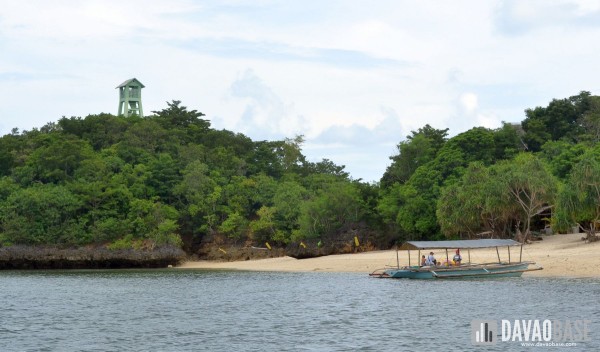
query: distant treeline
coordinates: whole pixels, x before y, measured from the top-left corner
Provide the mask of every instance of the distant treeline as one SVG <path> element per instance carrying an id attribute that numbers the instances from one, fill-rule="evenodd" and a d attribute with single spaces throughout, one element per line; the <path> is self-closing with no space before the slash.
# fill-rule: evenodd
<path id="1" fill-rule="evenodd" d="M 532 221 L 545 221 L 555 229 L 566 230 L 578 223 L 588 227 L 598 220 L 600 208 L 600 98 L 581 91 L 577 96 L 550 102 L 548 106 L 526 110 L 526 117 L 521 125 L 507 124 L 496 130 L 477 127 L 451 138 L 447 138 L 447 129 L 439 130 L 427 125 L 412 133 L 398 145 L 398 152 L 379 183 L 368 183 L 352 179 L 344 168 L 327 159 L 315 163 L 307 161 L 302 152 L 303 136 L 277 141 L 254 141 L 242 134 L 213 129 L 202 113 L 185 107 L 178 101 L 168 102 L 166 108 L 143 118 L 104 114 L 65 118 L 30 131 L 15 131 L 0 138 L 0 245 L 102 246 L 111 249 L 151 249 L 163 246 L 183 246 L 188 250 L 205 238 L 219 236 L 238 244 L 269 244 L 284 247 L 305 240 L 330 244 L 357 235 L 381 248 L 406 239 L 434 239 L 444 237 L 470 237 L 483 231 L 505 237 L 519 235 L 523 240 L 530 230 Z"/>

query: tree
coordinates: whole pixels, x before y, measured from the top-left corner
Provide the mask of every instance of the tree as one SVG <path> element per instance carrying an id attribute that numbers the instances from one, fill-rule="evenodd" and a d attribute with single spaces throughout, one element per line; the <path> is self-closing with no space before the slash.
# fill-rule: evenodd
<path id="1" fill-rule="evenodd" d="M 249 177 L 252 182 L 253 187 L 251 197 L 250 197 L 252 204 L 251 210 L 256 211 L 264 206 L 273 206 L 275 193 L 276 193 L 279 186 L 277 181 L 273 178 L 267 175 L 260 173 L 262 174 L 253 175 Z"/>
<path id="2" fill-rule="evenodd" d="M 64 133 L 73 135 L 88 141 L 93 148 L 97 151 L 111 146 L 123 140 L 124 133 L 131 124 L 138 119 L 133 117 L 127 118 L 120 116 L 116 116 L 109 114 L 100 114 L 96 115 L 88 115 L 84 120 L 79 117 L 61 118 L 58 122 L 58 127 Z"/>
<path id="3" fill-rule="evenodd" d="M 300 215 L 303 202 L 308 199 L 308 191 L 301 185 L 297 182 L 289 180 L 279 183 L 273 197 L 273 205 L 275 209 L 274 216 L 277 224 L 276 227 L 285 233 L 286 238 L 290 238 L 291 234 L 299 228 L 298 220 Z"/>
<path id="4" fill-rule="evenodd" d="M 81 204 L 80 200 L 64 186 L 49 184 L 38 184 L 29 188 L 20 188 L 12 191 L 8 197 L 0 205 L 0 241 L 4 244 L 78 244 L 86 242 L 86 238 L 82 236 L 82 224 L 77 221 Z"/>
<path id="5" fill-rule="evenodd" d="M 581 141 L 585 141 L 593 143 L 597 143 L 600 142 L 600 96 L 590 96 L 589 99 L 589 108 L 581 117 L 578 122 L 583 128 L 584 132 L 577 138 Z"/>
<path id="6" fill-rule="evenodd" d="M 464 167 L 466 167 L 470 161 L 479 161 L 486 165 L 490 165 L 494 160 L 497 152 L 494 137 L 495 133 L 491 130 L 483 127 L 475 127 L 452 138 L 441 148 L 440 153 L 445 149 L 455 149 L 461 151 L 464 157 Z"/>
<path id="7" fill-rule="evenodd" d="M 13 179 L 9 177 L 0 177 L 0 201 L 7 199 L 12 193 L 20 189 L 19 188 L 19 187 Z"/>
<path id="8" fill-rule="evenodd" d="M 299 233 L 301 237 L 308 238 L 320 238 L 334 236 L 335 232 L 348 225 L 356 222 L 360 220 L 364 213 L 363 204 L 356 188 L 351 183 L 341 182 L 338 181 L 327 185 L 319 191 L 309 200 L 302 203 L 299 218 Z"/>
<path id="9" fill-rule="evenodd" d="M 424 165 L 434 159 L 437 153 L 445 143 L 447 139 L 448 129 L 440 130 L 433 128 L 428 124 L 416 131 L 412 131 L 405 141 L 399 143 L 397 147 L 398 149 L 398 154 L 391 157 L 392 163 L 386 170 L 381 180 L 382 187 L 388 187 L 396 182 L 403 183 L 407 182 L 411 176 L 420 166 Z"/>
<path id="10" fill-rule="evenodd" d="M 530 151 L 536 152 L 540 150 L 543 144 L 550 140 L 554 140 L 565 139 L 569 141 L 575 141 L 578 137 L 584 133 L 580 121 L 590 109 L 590 92 L 583 91 L 578 95 L 559 100 L 554 99 L 549 103 L 547 107 L 540 107 L 525 110 L 527 118 L 521 123 L 526 134 L 524 139 Z"/>
<path id="11" fill-rule="evenodd" d="M 585 145 L 580 143 L 576 144 L 562 140 L 557 141 L 549 141 L 544 144 L 540 153 L 539 152 L 539 157 L 547 163 L 552 174 L 562 180 L 566 180 L 571 171 L 572 167 L 579 161 L 587 149 Z"/>
<path id="12" fill-rule="evenodd" d="M 395 221 L 403 232 L 408 235 L 407 237 L 411 239 L 433 239 L 439 232 L 439 228 L 436 221 L 435 210 L 436 203 L 435 199 L 430 198 L 427 195 L 420 193 L 413 185 L 408 184 L 404 185 L 399 185 L 398 196 L 398 210 Z"/>
<path id="13" fill-rule="evenodd" d="M 16 157 L 16 152 L 18 149 L 20 142 L 22 138 L 19 135 L 10 134 L 0 137 L 0 177 L 9 175 L 14 167 L 16 167 L 17 158 Z"/>
<path id="14" fill-rule="evenodd" d="M 469 238 L 482 230 L 485 226 L 485 214 L 488 213 L 486 206 L 486 197 L 495 196 L 486 193 L 486 184 L 490 178 L 488 169 L 481 163 L 472 163 L 468 168 L 460 181 L 446 187 L 442 191 L 437 204 L 436 215 L 442 231 L 448 238 L 458 234 L 467 234 Z"/>
<path id="15" fill-rule="evenodd" d="M 152 247 L 163 245 L 170 245 L 181 246 L 181 239 L 176 233 L 178 226 L 176 222 L 179 216 L 178 211 L 173 207 L 161 203 L 143 199 L 135 199 L 131 201 L 131 206 L 128 217 L 131 233 L 134 238 L 144 239 L 148 239 L 152 241 Z"/>
<path id="16" fill-rule="evenodd" d="M 227 218 L 223 221 L 219 227 L 219 231 L 226 234 L 231 238 L 237 241 L 245 235 L 248 228 L 248 222 L 245 217 L 240 214 L 236 212 L 228 214 Z"/>
<path id="17" fill-rule="evenodd" d="M 160 153 L 157 157 L 149 163 L 148 168 L 150 176 L 147 180 L 148 186 L 153 190 L 153 194 L 158 196 L 164 203 L 169 204 L 173 201 L 173 190 L 180 181 L 181 179 L 176 161 L 167 153 Z"/>
<path id="18" fill-rule="evenodd" d="M 511 226 L 523 224 L 517 230 L 523 234 L 518 240 L 526 241 L 530 231 L 531 219 L 552 206 L 557 187 L 557 182 L 548 170 L 543 162 L 530 153 L 524 153 L 518 155 L 515 159 L 503 161 L 487 168 L 482 163 L 472 163 L 459 181 L 443 188 L 437 207 L 437 215 L 442 231 L 448 236 L 459 234 L 465 234 L 472 235 L 485 230 L 497 236 L 504 236 L 508 234 Z"/>
<path id="19" fill-rule="evenodd" d="M 587 240 L 594 241 L 598 239 L 595 234 L 597 224 L 600 223 L 600 148 L 596 147 L 585 154 L 581 161 L 575 165 L 565 186 L 562 188 L 558 198 L 558 207 L 557 212 L 558 222 L 577 223 L 583 228 L 583 224 L 587 223 L 588 227 L 584 228 L 587 234 Z"/>
<path id="20" fill-rule="evenodd" d="M 174 100 L 170 103 L 166 102 L 168 108 L 158 111 L 152 111 L 156 116 L 153 118 L 166 129 L 174 129 L 178 128 L 189 129 L 195 134 L 205 132 L 210 128 L 210 121 L 200 118 L 206 115 L 196 110 L 187 111 L 187 107 L 180 105 L 182 101 Z"/>
<path id="21" fill-rule="evenodd" d="M 249 160 L 256 143 L 246 136 L 240 133 L 236 133 L 225 130 L 213 130 L 211 129 L 202 135 L 200 140 L 195 140 L 194 143 L 200 144 L 208 149 L 214 149 L 219 147 L 228 148 L 239 158 L 245 160 Z"/>
<path id="22" fill-rule="evenodd" d="M 465 234 L 469 237 L 485 231 L 490 231 L 493 236 L 506 236 L 510 226 L 514 221 L 519 208 L 515 208 L 515 203 L 511 202 L 509 198 L 504 196 L 507 192 L 502 182 L 503 175 L 498 174 L 493 167 L 487 167 L 480 162 L 475 162 L 470 164 L 459 181 L 443 188 L 437 204 L 436 214 L 442 231 L 447 237 Z"/>
<path id="23" fill-rule="evenodd" d="M 526 241 L 530 232 L 531 219 L 536 215 L 547 209 L 552 204 L 558 187 L 558 183 L 541 160 L 532 154 L 528 153 L 523 153 L 518 155 L 515 159 L 508 161 L 503 161 L 495 165 L 492 169 L 500 181 L 500 185 L 505 191 L 505 195 L 510 202 L 520 207 L 522 217 L 524 224 L 521 230 L 523 237 L 519 240 Z"/>
<path id="24" fill-rule="evenodd" d="M 302 145 L 304 144 L 305 140 L 303 135 L 298 135 L 293 138 L 285 138 L 282 148 L 281 160 L 285 171 L 295 171 L 298 167 L 303 165 L 306 161 L 304 156 L 301 151 Z"/>
<path id="25" fill-rule="evenodd" d="M 337 176 L 344 179 L 348 179 L 349 175 L 345 170 L 344 172 L 345 166 L 343 165 L 339 166 L 334 163 L 328 159 L 323 159 L 322 161 L 315 163 L 307 163 L 305 168 L 309 174 L 315 173 L 322 174 L 327 174 Z"/>
<path id="26" fill-rule="evenodd" d="M 452 183 L 459 179 L 468 160 L 458 143 L 452 145 L 450 140 L 438 151 L 435 159 L 417 168 L 405 184 L 394 184 L 388 193 L 385 187 L 383 191 L 385 201 L 378 208 L 384 217 L 394 221 L 400 232 L 410 239 L 435 239 L 440 232 L 436 217 L 436 205 L 442 187 Z M 383 206 L 393 206 L 390 210 L 382 209 Z"/>
<path id="27" fill-rule="evenodd" d="M 249 170 L 250 174 L 254 174 L 263 173 L 269 176 L 277 179 L 281 178 L 284 172 L 283 166 L 280 161 L 280 159 L 277 154 L 278 149 L 282 142 L 262 141 L 254 142 L 254 146 L 252 149 L 252 153 L 249 157 Z"/>
<path id="28" fill-rule="evenodd" d="M 129 230 L 126 218 L 129 211 L 129 205 L 133 195 L 126 183 L 124 178 L 117 176 L 113 171 L 120 171 L 122 166 L 122 160 L 115 160 L 113 156 L 98 157 L 91 159 L 85 159 L 75 173 L 75 180 L 66 185 L 82 202 L 80 219 L 85 223 L 85 230 L 90 242 L 99 244 L 113 241 L 128 234 Z"/>
<path id="29" fill-rule="evenodd" d="M 493 135 L 495 150 L 494 160 L 497 161 L 507 159 L 511 159 L 519 153 L 525 150 L 520 134 L 521 129 L 520 125 L 514 125 L 504 122 L 503 123 L 502 127 L 494 131 Z"/>
<path id="30" fill-rule="evenodd" d="M 217 147 L 209 151 L 206 156 L 206 163 L 211 169 L 216 170 L 226 179 L 230 179 L 235 176 L 245 176 L 247 167 L 246 163 L 243 159 L 239 158 L 234 149 L 227 147 Z"/>
<path id="31" fill-rule="evenodd" d="M 256 181 L 253 179 L 241 176 L 234 176 L 223 188 L 223 198 L 226 214 L 237 213 L 245 217 L 249 217 L 253 215 L 257 209 L 254 209 L 255 203 L 254 199 L 258 190 Z"/>
<path id="32" fill-rule="evenodd" d="M 252 237 L 255 241 L 260 242 L 271 240 L 285 244 L 289 241 L 289 235 L 287 236 L 281 231 L 276 228 L 275 216 L 276 208 L 264 206 L 258 210 L 256 214 L 258 218 L 250 223 L 250 228 L 252 232 Z"/>
<path id="33" fill-rule="evenodd" d="M 92 149 L 86 141 L 69 136 L 64 137 L 54 136 L 48 145 L 36 149 L 27 161 L 27 165 L 33 172 L 33 181 L 49 182 L 54 183 L 66 182 L 72 179 L 77 169 L 84 160 L 95 157 Z"/>
<path id="34" fill-rule="evenodd" d="M 219 223 L 219 214 L 223 189 L 215 180 L 219 176 L 209 174 L 209 169 L 207 165 L 197 161 L 189 164 L 183 171 L 183 176 L 182 181 L 174 188 L 174 193 L 180 197 L 184 211 L 191 224 L 193 232 L 199 231 L 206 232 L 215 230 Z"/>
<path id="35" fill-rule="evenodd" d="M 168 134 L 166 130 L 159 124 L 151 120 L 146 119 L 134 124 L 125 132 L 123 141 L 118 146 L 119 156 L 124 160 L 130 163 L 145 162 L 149 159 L 152 154 L 160 152 Z"/>

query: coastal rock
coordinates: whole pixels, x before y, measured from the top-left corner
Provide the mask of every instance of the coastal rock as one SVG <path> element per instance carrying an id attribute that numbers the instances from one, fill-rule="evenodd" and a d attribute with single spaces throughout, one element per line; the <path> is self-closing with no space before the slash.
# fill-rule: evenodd
<path id="1" fill-rule="evenodd" d="M 0 248 L 0 269 L 106 269 L 129 268 L 159 268 L 178 264 L 186 258 L 185 252 L 178 247 L 162 247 L 151 250 L 111 250 L 104 248 L 69 248 L 29 246 L 11 246 Z"/>

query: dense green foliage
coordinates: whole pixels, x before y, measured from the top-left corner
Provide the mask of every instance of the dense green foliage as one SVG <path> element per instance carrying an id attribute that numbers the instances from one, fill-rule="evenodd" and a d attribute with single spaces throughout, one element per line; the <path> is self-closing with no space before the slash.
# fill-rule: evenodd
<path id="1" fill-rule="evenodd" d="M 418 167 L 406 182 L 396 182 L 388 187 L 382 187 L 382 201 L 379 206 L 379 210 L 386 221 L 393 224 L 400 233 L 406 234 L 407 238 L 429 238 L 433 235 L 441 233 L 436 214 L 437 203 L 443 189 L 457 182 L 471 163 L 476 161 L 486 166 L 513 156 L 519 148 L 519 140 L 514 129 L 506 125 L 497 131 L 477 127 L 458 135 L 448 140 L 444 139 L 439 149 L 430 160 Z M 391 163 L 388 172 L 395 167 L 395 163 Z M 401 152 L 405 145 L 401 144 L 398 148 Z M 438 133 L 445 135 L 445 130 Z"/>
<path id="2" fill-rule="evenodd" d="M 595 232 L 600 222 L 600 149 L 597 145 L 596 147 L 587 151 L 578 163 L 574 165 L 568 180 L 558 195 L 558 207 L 559 211 L 555 219 L 556 226 L 563 229 L 574 223 L 589 225 L 584 228 L 588 234 L 588 238 L 595 237 Z"/>
<path id="3" fill-rule="evenodd" d="M 239 243 L 247 241 L 285 244 L 307 238 L 332 239 L 344 227 L 367 220 L 362 192 L 365 187 L 375 189 L 375 185 L 366 185 L 351 181 L 343 166 L 338 166 L 328 160 L 315 163 L 307 162 L 301 152 L 302 136 L 281 141 L 253 141 L 244 135 L 212 129 L 202 113 L 182 106 L 179 101 L 173 101 L 164 109 L 144 118 L 116 116 L 105 114 L 60 119 L 57 123 L 50 123 L 38 130 L 11 133 L 0 138 L 0 244 L 106 245 L 115 249 L 151 247 L 167 244 L 181 245 L 183 237 L 195 242 L 207 235 L 222 234 Z"/>
<path id="4" fill-rule="evenodd" d="M 447 129 L 438 130 L 426 124 L 398 144 L 398 151 L 378 185 L 352 180 L 344 168 L 327 159 L 316 163 L 308 162 L 302 153 L 303 136 L 276 141 L 254 141 L 242 134 L 213 129 L 202 113 L 189 110 L 178 101 L 168 102 L 166 108 L 143 118 L 104 114 L 65 118 L 30 131 L 14 131 L 0 138 L 0 245 L 22 244 L 103 245 L 113 249 L 152 248 L 166 244 L 176 245 L 189 244 L 218 235 L 240 245 L 269 243 L 284 246 L 304 240 L 335 242 L 360 229 L 369 233 L 383 246 L 402 240 L 471 237 L 484 233 L 525 240 L 530 232 L 548 226 L 564 231 L 578 225 L 591 229 L 600 219 L 600 148 L 600 98 L 583 92 L 570 98 L 551 101 L 548 106 L 526 110 L 522 126 L 506 124 L 497 129 L 476 127 L 449 139 Z"/>
<path id="5" fill-rule="evenodd" d="M 493 130 L 477 127 L 448 139 L 446 130 L 437 130 L 428 125 L 414 132 L 398 145 L 398 154 L 390 158 L 392 162 L 381 180 L 380 201 L 377 208 L 385 224 L 401 239 L 434 239 L 443 235 L 447 237 L 472 237 L 479 234 L 518 238 L 525 241 L 531 230 L 540 230 L 551 225 L 557 230 L 567 231 L 577 224 L 589 225 L 600 219 L 600 200 L 594 192 L 599 184 L 589 177 L 600 175 L 600 170 L 593 162 L 600 134 L 600 97 L 592 96 L 588 91 L 566 99 L 552 100 L 547 107 L 538 107 L 525 110 L 526 117 L 521 126 L 506 124 L 501 128 Z"/>
<path id="6" fill-rule="evenodd" d="M 525 240 L 530 231 L 531 221 L 534 217 L 549 209 L 549 204 L 553 204 L 557 188 L 557 182 L 544 164 L 533 154 L 523 153 L 510 160 L 503 160 L 494 165 L 487 167 L 480 163 L 472 163 L 461 179 L 455 183 L 445 187 L 438 202 L 437 213 L 443 232 L 448 234 L 464 232 L 471 236 L 477 233 L 489 231 L 493 233 L 508 237 L 513 230 L 517 233 L 521 233 L 520 240 Z M 523 228 L 519 226 L 523 221 Z"/>

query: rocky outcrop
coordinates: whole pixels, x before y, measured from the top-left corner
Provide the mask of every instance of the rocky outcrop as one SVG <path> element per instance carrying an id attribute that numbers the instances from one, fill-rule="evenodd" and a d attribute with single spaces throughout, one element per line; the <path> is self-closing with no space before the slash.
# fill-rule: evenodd
<path id="1" fill-rule="evenodd" d="M 132 249 L 116 250 L 111 250 L 104 248 L 68 248 L 28 246 L 12 246 L 0 248 L 0 269 L 102 269 L 125 268 L 158 268 L 177 265 L 187 257 L 184 251 L 176 247 L 162 247 L 151 250 L 136 250 Z"/>

